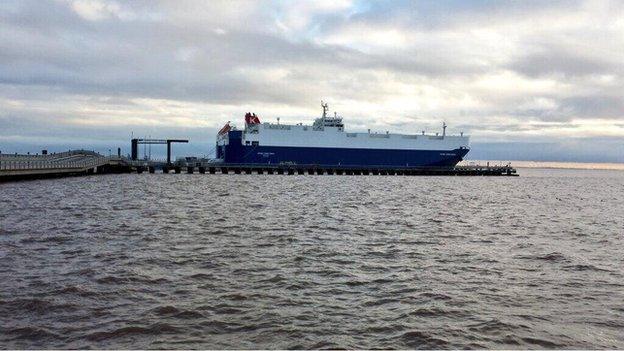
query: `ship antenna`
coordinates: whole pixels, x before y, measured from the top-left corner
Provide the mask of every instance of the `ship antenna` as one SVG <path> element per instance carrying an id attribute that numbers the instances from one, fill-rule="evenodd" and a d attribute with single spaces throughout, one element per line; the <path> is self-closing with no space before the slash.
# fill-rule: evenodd
<path id="1" fill-rule="evenodd" d="M 445 133 L 447 126 L 445 122 L 443 122 L 443 138 L 445 135 Z"/>
<path id="2" fill-rule="evenodd" d="M 321 105 L 323 109 L 323 116 L 321 117 L 326 118 L 327 115 L 328 105 L 329 104 L 325 103 L 321 100 Z"/>

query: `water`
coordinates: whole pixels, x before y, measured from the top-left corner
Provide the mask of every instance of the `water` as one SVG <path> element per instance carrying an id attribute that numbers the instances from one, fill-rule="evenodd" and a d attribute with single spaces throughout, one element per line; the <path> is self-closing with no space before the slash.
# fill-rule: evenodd
<path id="1" fill-rule="evenodd" d="M 611 348 L 624 348 L 624 172 L 614 171 L 524 169 L 520 178 L 230 175 L 112 175 L 0 184 L 0 348 Z"/>

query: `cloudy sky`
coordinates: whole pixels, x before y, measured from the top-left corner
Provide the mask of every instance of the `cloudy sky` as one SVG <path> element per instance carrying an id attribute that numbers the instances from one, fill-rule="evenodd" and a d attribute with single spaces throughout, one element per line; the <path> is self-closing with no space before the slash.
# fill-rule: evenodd
<path id="1" fill-rule="evenodd" d="M 373 130 L 397 132 L 437 131 L 445 120 L 451 133 L 466 132 L 472 136 L 472 158 L 624 162 L 624 1 L 363 1 L 359 0 L 301 1 L 212 1 L 1 0 L 0 5 L 0 152 L 68 149 L 83 146 L 103 151 L 120 146 L 127 152 L 130 136 L 187 137 L 192 141 L 182 152 L 207 155 L 217 130 L 229 120 L 242 125 L 244 112 L 254 111 L 265 121 L 310 122 L 319 115 L 321 98 L 346 119 L 347 129 L 358 131 Z"/>

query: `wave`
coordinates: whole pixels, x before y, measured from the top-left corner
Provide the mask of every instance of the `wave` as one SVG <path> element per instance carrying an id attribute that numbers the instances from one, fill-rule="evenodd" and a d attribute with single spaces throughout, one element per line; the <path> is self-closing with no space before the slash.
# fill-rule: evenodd
<path id="1" fill-rule="evenodd" d="M 524 337 L 520 339 L 527 344 L 536 345 L 542 348 L 547 348 L 551 349 L 556 348 L 561 348 L 567 346 L 564 344 L 560 344 L 552 341 L 534 337 Z"/>
<path id="2" fill-rule="evenodd" d="M 606 272 L 610 272 L 610 270 L 605 269 L 589 264 L 574 264 L 576 265 L 572 265 L 564 266 L 563 269 L 564 269 L 572 271 L 585 271 Z"/>
<path id="3" fill-rule="evenodd" d="M 64 311 L 62 312 L 74 311 L 77 309 L 77 305 L 65 303 L 56 304 L 49 300 L 38 298 L 26 298 L 24 299 L 17 299 L 5 301 L 2 303 L 3 307 L 9 310 L 9 312 L 15 312 L 19 311 L 21 313 L 26 312 L 30 312 L 41 315 L 50 313 Z"/>
<path id="4" fill-rule="evenodd" d="M 491 334 L 499 334 L 505 332 L 511 332 L 516 333 L 521 330 L 530 331 L 530 327 L 522 324 L 517 324 L 507 323 L 497 319 L 493 319 L 491 320 L 474 324 L 468 326 L 468 330 L 480 333 Z"/>
<path id="5" fill-rule="evenodd" d="M 151 312 L 159 316 L 166 316 L 174 318 L 185 319 L 203 318 L 205 316 L 201 312 L 189 310 L 180 309 L 173 306 L 168 305 L 166 306 L 161 306 L 154 309 Z"/>
<path id="6" fill-rule="evenodd" d="M 470 314 L 466 311 L 445 309 L 440 307 L 423 307 L 408 313 L 409 316 L 426 317 L 462 317 Z"/>
<path id="7" fill-rule="evenodd" d="M 211 274 L 201 273 L 197 273 L 189 276 L 189 278 L 197 280 L 208 280 L 213 279 L 213 276 Z"/>
<path id="8" fill-rule="evenodd" d="M 408 348 L 413 349 L 438 349 L 449 348 L 449 343 L 448 341 L 432 335 L 432 334 L 420 331 L 410 331 L 404 333 L 398 338 L 401 343 Z"/>
<path id="9" fill-rule="evenodd" d="M 96 279 L 96 282 L 102 284 L 109 284 L 120 285 L 130 283 L 136 283 L 153 284 L 158 285 L 156 284 L 161 284 L 169 282 L 169 280 L 164 278 L 156 278 L 152 279 L 144 277 L 132 276 L 120 276 L 109 275 Z"/>
<path id="10" fill-rule="evenodd" d="M 12 328 L 5 325 L 2 332 L 6 336 L 11 336 L 10 340 L 25 340 L 38 341 L 52 339 L 61 339 L 60 335 L 43 328 L 30 326 L 24 327 L 16 327 Z"/>
<path id="11" fill-rule="evenodd" d="M 451 300 L 452 298 L 451 296 L 441 293 L 426 292 L 419 295 L 420 297 L 424 297 L 429 299 L 438 300 Z"/>
<path id="12" fill-rule="evenodd" d="M 87 289 L 85 287 L 74 285 L 64 286 L 63 288 L 52 291 L 52 294 L 58 294 L 63 295 L 61 294 L 77 295 L 82 297 L 86 297 L 98 295 L 98 293 Z"/>
<path id="13" fill-rule="evenodd" d="M 180 332 L 180 329 L 169 324 L 163 323 L 158 323 L 147 327 L 133 326 L 122 327 L 109 331 L 97 332 L 86 335 L 86 339 L 92 341 L 101 341 L 109 339 L 133 336 L 148 335 L 156 335 Z"/>
<path id="14" fill-rule="evenodd" d="M 519 259 L 536 260 L 546 261 L 557 262 L 563 262 L 568 261 L 568 258 L 563 255 L 562 253 L 556 252 L 552 252 L 547 254 L 523 255 L 518 255 L 513 258 Z"/>
<path id="15" fill-rule="evenodd" d="M 393 298 L 379 298 L 381 299 L 377 299 L 366 301 L 362 304 L 362 306 L 371 307 L 375 306 L 379 306 L 392 303 L 396 303 L 400 302 L 400 300 Z"/>

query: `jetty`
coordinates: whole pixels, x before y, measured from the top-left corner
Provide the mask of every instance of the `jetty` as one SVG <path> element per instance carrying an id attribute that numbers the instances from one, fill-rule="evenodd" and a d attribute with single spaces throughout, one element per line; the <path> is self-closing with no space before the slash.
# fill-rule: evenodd
<path id="1" fill-rule="evenodd" d="M 185 171 L 190 174 L 195 172 L 213 174 L 266 174 L 289 175 L 354 175 L 365 176 L 369 175 L 378 176 L 518 176 L 516 169 L 509 165 L 499 166 L 481 166 L 477 165 L 448 167 L 364 167 L 342 166 L 299 165 L 283 164 L 273 165 L 241 164 L 196 164 L 198 165 L 174 166 L 173 168 L 177 174 Z M 171 169 L 164 168 L 163 173 L 168 173 Z"/>
<path id="2" fill-rule="evenodd" d="M 124 161 L 123 157 L 117 156 L 104 156 L 96 152 L 85 150 L 73 150 L 71 151 L 50 154 L 44 153 L 40 155 L 6 154 L 0 154 L 0 182 L 35 179 L 53 178 L 111 173 L 126 173 L 132 171 L 132 167 Z"/>
<path id="3" fill-rule="evenodd" d="M 32 155 L 0 154 L 0 182 L 48 178 L 108 174 L 132 173 L 191 174 L 195 173 L 204 174 L 257 174 L 280 175 L 347 175 L 370 176 L 518 176 L 516 169 L 509 165 L 492 166 L 472 165 L 449 167 L 365 167 L 343 166 L 304 165 L 290 164 L 228 164 L 205 160 L 199 162 L 177 161 L 172 163 L 169 159 L 165 161 L 137 160 L 119 155 L 111 156 L 105 156 L 95 152 L 86 150 L 75 150 L 52 154 Z"/>

